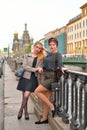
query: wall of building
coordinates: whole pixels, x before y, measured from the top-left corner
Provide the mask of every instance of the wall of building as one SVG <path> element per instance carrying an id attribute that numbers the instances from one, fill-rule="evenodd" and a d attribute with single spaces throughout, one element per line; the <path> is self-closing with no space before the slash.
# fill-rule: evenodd
<path id="1" fill-rule="evenodd" d="M 67 25 L 67 45 L 66 43 L 67 49 L 67 54 L 79 54 L 83 55 L 84 54 L 87 58 L 87 3 L 85 4 L 81 7 L 79 7 L 83 10 L 81 10 L 81 14 L 78 15 L 71 19 Z"/>
<path id="2" fill-rule="evenodd" d="M 57 47 L 58 52 L 62 53 L 60 54 L 65 54 L 66 52 L 66 33 L 64 33 L 66 32 L 62 33 L 58 35 L 55 36 L 56 39 L 57 37 L 58 43 L 58 49 Z M 45 39 L 44 42 L 45 49 L 46 47 L 48 51 L 49 50 L 48 41 L 48 39 Z"/>
<path id="3" fill-rule="evenodd" d="M 63 33 L 56 36 L 56 37 L 58 41 L 58 52 L 62 53 L 60 54 L 65 54 L 66 53 L 65 46 L 66 48 L 65 42 L 66 40 L 65 33 Z"/>

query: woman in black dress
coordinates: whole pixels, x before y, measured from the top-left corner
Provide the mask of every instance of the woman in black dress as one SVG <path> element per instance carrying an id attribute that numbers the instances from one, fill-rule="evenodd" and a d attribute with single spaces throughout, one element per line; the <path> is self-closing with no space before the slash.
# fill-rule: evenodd
<path id="1" fill-rule="evenodd" d="M 17 117 L 19 121 L 21 119 L 23 112 L 24 109 L 25 115 L 25 120 L 29 120 L 29 116 L 28 112 L 27 107 L 28 100 L 31 92 L 35 92 L 34 91 L 38 85 L 37 78 L 37 72 L 39 72 L 41 68 L 40 68 L 42 65 L 42 60 L 44 56 L 43 46 L 42 43 L 38 42 L 37 41 L 34 45 L 33 52 L 29 53 L 30 54 L 25 54 L 23 62 L 23 67 L 25 71 L 24 70 L 24 74 L 23 77 L 20 78 L 17 86 L 17 90 L 18 90 L 22 91 L 22 95 L 23 94 L 21 106 Z"/>

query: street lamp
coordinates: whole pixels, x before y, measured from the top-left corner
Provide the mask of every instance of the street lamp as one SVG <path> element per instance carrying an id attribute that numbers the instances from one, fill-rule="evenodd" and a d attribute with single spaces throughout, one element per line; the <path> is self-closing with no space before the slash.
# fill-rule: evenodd
<path id="1" fill-rule="evenodd" d="M 9 57 L 9 44 L 8 46 L 8 59 Z"/>

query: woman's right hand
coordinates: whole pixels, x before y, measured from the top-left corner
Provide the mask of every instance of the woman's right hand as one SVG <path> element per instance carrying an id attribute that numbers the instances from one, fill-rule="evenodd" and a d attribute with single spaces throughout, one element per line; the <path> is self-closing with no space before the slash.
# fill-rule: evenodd
<path id="1" fill-rule="evenodd" d="M 46 53 L 48 50 L 44 47 L 43 48 L 43 49 Z"/>
<path id="2" fill-rule="evenodd" d="M 41 73 L 43 72 L 43 68 L 39 67 L 38 66 L 37 70 L 40 74 Z"/>

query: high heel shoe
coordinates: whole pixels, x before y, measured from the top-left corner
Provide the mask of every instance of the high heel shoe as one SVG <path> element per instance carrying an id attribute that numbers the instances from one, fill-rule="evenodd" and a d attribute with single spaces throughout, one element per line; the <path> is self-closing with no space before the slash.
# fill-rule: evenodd
<path id="1" fill-rule="evenodd" d="M 17 117 L 19 121 L 22 117 L 23 111 L 19 111 L 18 116 Z"/>
<path id="2" fill-rule="evenodd" d="M 29 114 L 27 112 L 25 115 L 25 120 L 29 120 Z"/>
<path id="3" fill-rule="evenodd" d="M 55 115 L 55 110 L 50 111 L 52 112 L 52 117 L 56 116 Z"/>
<path id="4" fill-rule="evenodd" d="M 47 119 L 43 121 L 39 121 L 41 120 L 35 122 L 35 124 L 48 124 L 48 119 Z"/>

